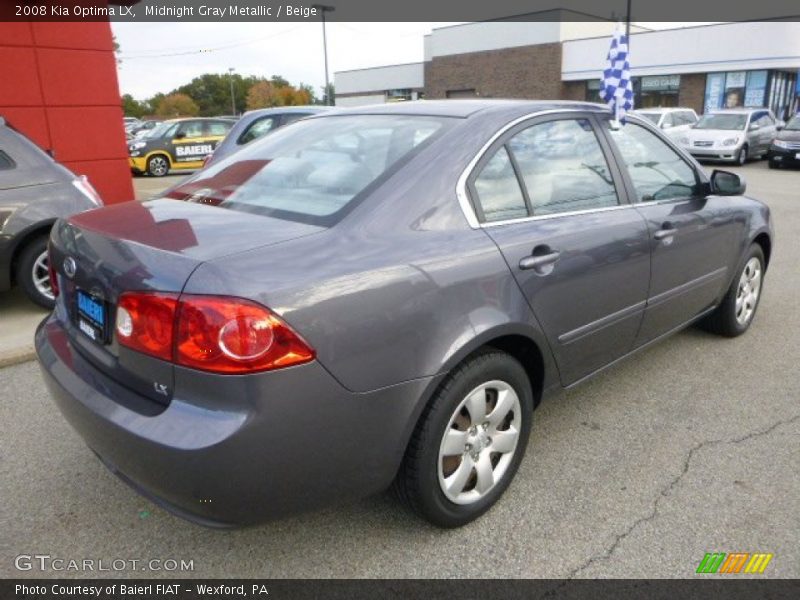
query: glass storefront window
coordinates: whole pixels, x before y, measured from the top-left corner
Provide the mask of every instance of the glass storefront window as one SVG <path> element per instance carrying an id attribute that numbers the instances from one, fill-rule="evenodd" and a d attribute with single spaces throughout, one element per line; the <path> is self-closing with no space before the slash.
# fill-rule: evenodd
<path id="1" fill-rule="evenodd" d="M 751 71 L 747 73 L 746 91 L 744 101 L 744 106 L 749 107 L 760 107 L 765 105 L 765 95 L 767 83 L 767 70 Z"/>

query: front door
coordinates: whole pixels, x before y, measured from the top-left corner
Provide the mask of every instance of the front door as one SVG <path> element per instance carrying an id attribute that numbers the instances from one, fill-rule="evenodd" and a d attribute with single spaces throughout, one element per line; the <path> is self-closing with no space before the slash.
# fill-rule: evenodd
<path id="1" fill-rule="evenodd" d="M 646 301 L 650 263 L 647 226 L 641 215 L 627 202 L 619 171 L 608 160 L 609 150 L 605 140 L 598 135 L 593 117 L 580 114 L 538 117 L 519 125 L 500 138 L 481 161 L 470 179 L 470 192 L 486 233 L 496 242 L 547 337 L 555 357 L 564 385 L 570 385 L 630 351 L 641 322 Z"/>
<path id="2" fill-rule="evenodd" d="M 637 344 L 641 345 L 680 326 L 714 305 L 730 278 L 730 257 L 736 254 L 736 246 L 741 227 L 726 206 L 731 199 L 710 195 L 707 182 L 694 166 L 656 133 L 633 121 L 619 128 L 611 128 L 606 120 L 606 130 L 628 177 L 627 183 L 637 211 L 646 219 L 649 229 L 651 256 L 651 272 L 647 306 Z"/>

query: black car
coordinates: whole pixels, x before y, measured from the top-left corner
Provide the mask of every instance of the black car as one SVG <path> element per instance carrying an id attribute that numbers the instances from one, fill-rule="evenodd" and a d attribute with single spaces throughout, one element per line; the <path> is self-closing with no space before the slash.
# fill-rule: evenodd
<path id="1" fill-rule="evenodd" d="M 768 152 L 769 168 L 778 168 L 782 166 L 800 166 L 800 115 L 796 115 L 790 120 L 773 141 Z"/>

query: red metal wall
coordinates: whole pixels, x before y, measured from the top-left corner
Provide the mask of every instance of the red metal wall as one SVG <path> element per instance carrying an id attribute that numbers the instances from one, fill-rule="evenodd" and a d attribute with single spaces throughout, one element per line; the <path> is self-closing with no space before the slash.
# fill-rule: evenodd
<path id="1" fill-rule="evenodd" d="M 134 199 L 122 113 L 110 24 L 105 22 L 48 23 L 44 22 L 22 23 L 0 22 L 0 115 L 43 148 L 54 150 L 56 159 L 77 174 L 86 175 L 107 204 Z"/>

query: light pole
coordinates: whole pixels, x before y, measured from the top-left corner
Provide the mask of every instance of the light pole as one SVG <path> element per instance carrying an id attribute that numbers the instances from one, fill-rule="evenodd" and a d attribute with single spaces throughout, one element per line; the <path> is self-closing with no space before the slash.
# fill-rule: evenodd
<path id="1" fill-rule="evenodd" d="M 315 4 L 311 6 L 320 11 L 322 24 L 323 36 L 323 45 L 325 74 L 325 100 L 327 105 L 333 105 L 330 90 L 328 64 L 326 30 L 326 20 L 325 13 L 335 11 L 335 7 L 330 5 Z"/>
<path id="2" fill-rule="evenodd" d="M 234 117 L 236 116 L 235 99 L 234 93 L 233 76 L 234 69 L 235 68 L 231 67 L 227 70 L 229 71 L 230 86 L 231 96 L 232 116 Z"/>

